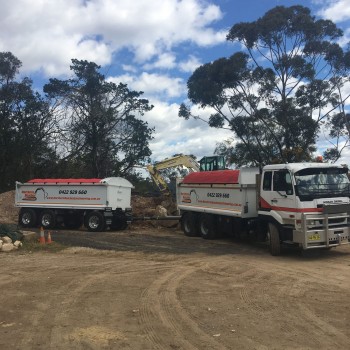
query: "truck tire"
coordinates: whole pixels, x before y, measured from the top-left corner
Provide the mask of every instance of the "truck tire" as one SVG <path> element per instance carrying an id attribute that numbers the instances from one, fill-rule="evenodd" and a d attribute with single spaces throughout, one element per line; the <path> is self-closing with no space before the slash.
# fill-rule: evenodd
<path id="1" fill-rule="evenodd" d="M 278 227 L 274 224 L 273 223 L 269 223 L 268 226 L 268 232 L 267 234 L 269 242 L 269 248 L 271 255 L 276 256 L 280 255 L 281 253 L 281 244 L 279 235 L 279 231 Z"/>
<path id="2" fill-rule="evenodd" d="M 33 209 L 29 208 L 23 208 L 20 210 L 19 219 L 19 225 L 25 228 L 27 228 L 36 226 L 37 218 L 36 212 Z"/>
<path id="3" fill-rule="evenodd" d="M 199 226 L 201 237 L 205 239 L 213 239 L 217 238 L 217 236 L 214 223 L 215 222 L 215 218 L 213 215 L 209 214 L 201 214 L 199 220 Z"/>
<path id="4" fill-rule="evenodd" d="M 127 218 L 125 214 L 120 212 L 115 212 L 112 218 L 112 222 L 110 226 L 111 229 L 116 231 L 125 230 L 128 226 Z"/>
<path id="5" fill-rule="evenodd" d="M 184 212 L 181 218 L 181 228 L 185 235 L 189 237 L 199 236 L 198 235 L 198 231 L 196 214 L 189 212 Z"/>
<path id="6" fill-rule="evenodd" d="M 86 228 L 91 232 L 100 232 L 104 230 L 105 228 L 105 219 L 102 213 L 98 211 L 93 211 L 89 213 L 88 212 L 85 223 Z"/>
<path id="7" fill-rule="evenodd" d="M 56 216 L 54 211 L 52 210 L 46 210 L 42 212 L 40 216 L 40 226 L 41 226 L 45 229 L 50 229 L 55 227 L 56 223 Z"/>

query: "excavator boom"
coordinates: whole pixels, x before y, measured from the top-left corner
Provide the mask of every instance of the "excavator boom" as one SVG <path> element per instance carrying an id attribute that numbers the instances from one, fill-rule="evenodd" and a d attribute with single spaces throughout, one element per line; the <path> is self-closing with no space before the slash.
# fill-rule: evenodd
<path id="1" fill-rule="evenodd" d="M 171 194 L 170 190 L 160 171 L 166 169 L 180 167 L 185 167 L 191 172 L 196 172 L 200 170 L 199 164 L 190 156 L 185 155 L 177 156 L 163 160 L 153 165 L 149 165 L 146 167 L 153 180 L 160 190 L 162 192 L 166 194 Z"/>

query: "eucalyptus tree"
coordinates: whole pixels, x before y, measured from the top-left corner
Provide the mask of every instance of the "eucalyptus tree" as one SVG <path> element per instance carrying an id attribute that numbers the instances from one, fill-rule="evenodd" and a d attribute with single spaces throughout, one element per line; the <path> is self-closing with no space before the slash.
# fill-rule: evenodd
<path id="1" fill-rule="evenodd" d="M 315 18 L 305 6 L 277 6 L 255 21 L 234 24 L 227 35 L 227 41 L 239 43 L 243 50 L 235 53 L 230 57 L 218 59 L 197 68 L 187 82 L 189 103 L 180 105 L 179 116 L 187 119 L 192 117 L 204 120 L 212 127 L 229 129 L 234 133 L 232 138 L 218 143 L 217 152 L 226 154 L 230 162 L 238 165 L 251 164 L 260 166 L 272 162 L 289 162 L 310 160 L 315 149 L 315 144 L 322 125 L 331 119 L 335 111 L 347 98 L 341 97 L 339 93 L 343 86 L 348 81 L 349 65 L 348 54 L 335 42 L 342 37 L 343 33 L 332 21 Z M 200 114 L 194 112 L 195 107 L 205 110 Z M 209 115 L 207 120 L 203 115 Z"/>
<path id="2" fill-rule="evenodd" d="M 131 171 L 132 167 L 150 155 L 149 142 L 152 137 L 153 130 L 140 117 L 153 108 L 146 99 L 140 98 L 143 93 L 129 90 L 126 84 L 109 82 L 99 71 L 101 67 L 90 61 L 72 59 L 71 71 L 75 74 L 72 78 L 67 80 L 51 79 L 44 87 L 44 91 L 53 102 L 59 104 L 66 117 L 63 129 L 64 147 L 65 159 L 69 160 L 69 164 L 74 164 L 79 176 L 105 177 L 115 175 L 124 175 Z"/>
<path id="3" fill-rule="evenodd" d="M 0 147 L 0 190 L 2 191 L 14 188 L 14 184 L 16 180 L 23 181 L 35 176 L 47 176 L 54 165 L 55 155 L 52 140 L 53 135 L 57 132 L 57 122 L 53 115 L 51 107 L 48 102 L 37 92 L 33 90 L 31 80 L 27 78 L 20 80 L 16 79 L 21 66 L 21 61 L 10 52 L 0 52 Z"/>

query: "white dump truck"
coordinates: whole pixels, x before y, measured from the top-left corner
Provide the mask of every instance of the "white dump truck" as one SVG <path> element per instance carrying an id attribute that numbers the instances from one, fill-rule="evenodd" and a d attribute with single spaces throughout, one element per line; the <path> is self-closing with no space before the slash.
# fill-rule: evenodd
<path id="1" fill-rule="evenodd" d="M 78 228 L 83 224 L 90 231 L 103 231 L 108 226 L 112 229 L 124 229 L 131 220 L 131 190 L 133 186 L 128 180 L 118 177 L 111 177 L 103 179 L 34 179 L 24 183 L 16 182 L 15 205 L 20 208 L 19 215 L 19 224 L 23 227 L 34 227 L 41 226 L 45 229 L 49 229 L 59 225 L 63 225 L 67 228 L 71 229 Z"/>
<path id="2" fill-rule="evenodd" d="M 257 168 L 244 168 L 237 170 L 204 171 L 189 174 L 177 183 L 177 201 L 181 216 L 181 225 L 185 234 L 189 236 L 201 235 L 203 238 L 210 239 L 227 232 L 237 236 L 243 233 L 254 234 L 261 239 L 268 239 L 271 255 L 280 255 L 282 242 L 300 246 L 302 249 L 327 248 L 350 243 L 350 186 L 347 174 L 349 169 L 340 166 L 322 163 L 296 163 L 269 165 L 264 167 L 261 176 Z"/>

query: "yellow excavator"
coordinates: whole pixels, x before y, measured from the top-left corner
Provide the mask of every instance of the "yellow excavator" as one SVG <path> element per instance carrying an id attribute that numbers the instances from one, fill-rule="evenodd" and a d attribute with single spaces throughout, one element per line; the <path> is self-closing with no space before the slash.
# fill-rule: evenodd
<path id="1" fill-rule="evenodd" d="M 192 157 L 187 155 L 179 155 L 169 158 L 168 158 L 153 165 L 147 165 L 146 167 L 152 179 L 162 193 L 165 194 L 171 195 L 171 192 L 167 183 L 163 177 L 160 171 L 165 169 L 174 168 L 187 168 L 189 172 L 208 171 L 222 170 L 225 169 L 225 161 L 223 156 L 207 156 L 202 158 L 199 163 Z"/>
<path id="2" fill-rule="evenodd" d="M 174 168 L 187 168 L 191 172 L 195 172 L 200 171 L 200 167 L 196 160 L 190 156 L 184 155 L 181 155 L 169 158 L 168 158 L 153 165 L 151 164 L 147 165 L 146 167 L 152 179 L 162 193 L 167 194 L 172 194 L 167 183 L 163 177 L 160 171 L 165 169 Z"/>

